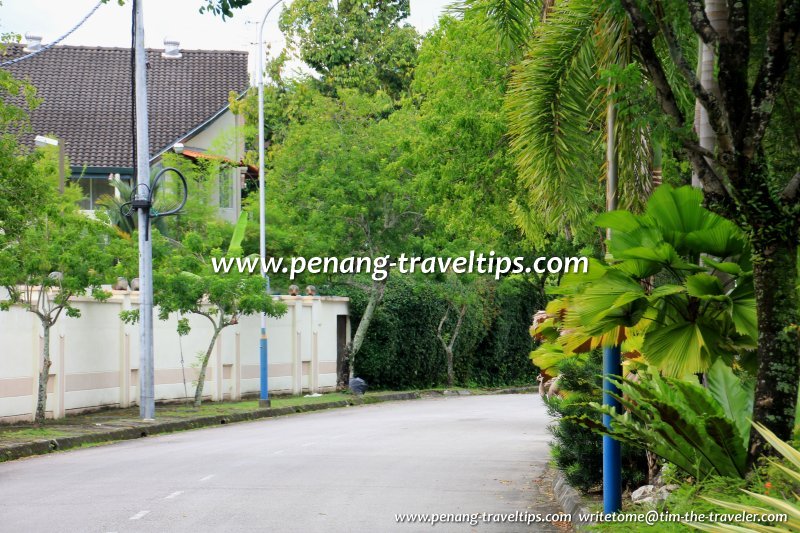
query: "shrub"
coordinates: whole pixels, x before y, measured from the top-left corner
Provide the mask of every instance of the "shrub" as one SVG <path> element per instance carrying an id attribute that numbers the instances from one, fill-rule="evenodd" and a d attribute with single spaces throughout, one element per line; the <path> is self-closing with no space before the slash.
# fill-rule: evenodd
<path id="1" fill-rule="evenodd" d="M 555 397 L 545 400 L 550 414 L 557 419 L 549 429 L 553 435 L 552 452 L 555 462 L 572 486 L 584 492 L 588 492 L 598 487 L 602 482 L 602 438 L 576 420 L 585 417 L 599 420 L 600 416 L 589 404 L 601 400 L 601 391 L 602 353 L 598 350 L 594 350 L 584 358 L 563 360 L 559 365 L 560 376 L 559 387 L 565 397 Z M 622 477 L 624 487 L 635 488 L 646 483 L 647 462 L 644 450 L 622 445 L 623 464 Z"/>
<path id="2" fill-rule="evenodd" d="M 437 327 L 445 312 L 447 303 L 436 289 L 439 281 L 434 278 L 395 275 L 390 277 L 383 300 L 376 312 L 356 361 L 356 374 L 366 380 L 371 387 L 387 389 L 429 388 L 444 385 L 446 381 L 446 364 L 444 351 L 436 335 Z M 537 371 L 528 358 L 532 341 L 528 331 L 533 312 L 541 305 L 538 290 L 531 282 L 521 279 L 508 279 L 482 287 L 479 293 L 482 305 L 469 306 L 455 348 L 455 380 L 459 385 L 500 386 L 533 382 Z M 368 299 L 363 291 L 354 287 L 335 286 L 330 291 L 351 297 L 351 327 L 355 331 Z"/>
<path id="3" fill-rule="evenodd" d="M 494 307 L 496 311 L 486 334 L 476 349 L 474 358 L 469 368 L 469 381 L 480 386 L 497 386 L 535 383 L 537 369 L 531 362 L 529 356 L 534 344 L 529 332 L 532 315 L 546 305 L 546 298 L 540 289 L 530 280 L 522 278 L 506 278 L 496 286 Z"/>

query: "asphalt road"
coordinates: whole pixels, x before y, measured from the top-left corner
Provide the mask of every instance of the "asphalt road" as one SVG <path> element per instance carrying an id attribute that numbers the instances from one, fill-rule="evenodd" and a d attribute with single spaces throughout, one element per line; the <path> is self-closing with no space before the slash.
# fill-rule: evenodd
<path id="1" fill-rule="evenodd" d="M 178 433 L 0 463 L 0 532 L 80 531 L 85 532 L 170 531 L 370 532 L 397 531 L 469 532 L 562 531 L 549 524 L 420 524 L 396 523 L 395 513 L 558 513 L 559 509 L 540 488 L 548 455 L 547 414 L 536 395 L 501 395 L 435 398 L 340 409 Z"/>

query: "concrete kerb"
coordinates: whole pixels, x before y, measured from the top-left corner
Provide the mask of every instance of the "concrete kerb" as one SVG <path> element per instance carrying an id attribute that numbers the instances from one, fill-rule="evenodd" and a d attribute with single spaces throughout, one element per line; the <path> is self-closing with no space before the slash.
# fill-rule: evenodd
<path id="1" fill-rule="evenodd" d="M 575 531 L 587 531 L 590 522 L 580 520 L 581 515 L 586 515 L 590 512 L 584 504 L 583 499 L 578 491 L 569 484 L 564 475 L 560 470 L 553 468 L 555 473 L 553 477 L 553 490 L 554 496 L 561 506 L 563 511 L 571 516 L 571 522 Z"/>
<path id="2" fill-rule="evenodd" d="M 153 435 L 201 428 L 307 412 L 392 401 L 400 401 L 418 399 L 424 396 L 444 396 L 445 391 L 432 391 L 390 393 L 350 398 L 350 399 L 295 406 L 255 409 L 251 411 L 238 412 L 222 415 L 209 415 L 177 420 L 149 423 L 142 422 L 96 431 L 86 434 L 39 440 L 0 446 L 0 462 L 74 448 L 89 444 L 135 439 Z M 482 394 L 503 394 L 535 392 L 535 387 L 518 387 L 517 388 L 488 391 Z"/>

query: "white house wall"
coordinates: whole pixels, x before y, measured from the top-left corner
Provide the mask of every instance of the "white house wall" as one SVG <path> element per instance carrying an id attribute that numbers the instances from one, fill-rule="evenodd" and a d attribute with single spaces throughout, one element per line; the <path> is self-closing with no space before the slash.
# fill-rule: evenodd
<path id="1" fill-rule="evenodd" d="M 138 307 L 138 292 L 113 291 L 113 296 L 106 303 L 81 298 L 77 303 L 82 316 L 76 319 L 63 316 L 52 329 L 50 350 L 52 363 L 48 385 L 47 416 L 54 417 L 100 407 L 124 407 L 139 404 L 139 325 L 124 325 L 119 318 L 119 311 Z M 336 383 L 337 342 L 337 315 L 348 315 L 349 299 L 338 297 L 301 297 L 281 296 L 275 298 L 287 304 L 287 312 L 282 318 L 268 319 L 269 359 L 269 391 L 276 393 L 296 393 L 334 390 Z M 0 421 L 31 420 L 34 414 L 42 349 L 41 325 L 35 315 L 15 306 L 9 311 L 0 313 Z M 239 323 L 224 329 L 211 353 L 203 396 L 211 401 L 236 399 L 259 392 L 259 358 L 260 316 L 242 317 Z M 198 358 L 207 349 L 212 333 L 211 323 L 204 316 L 188 315 L 192 332 L 180 338 L 176 330 L 178 316 L 172 315 L 168 321 L 154 320 L 156 401 L 178 400 L 193 394 L 199 369 Z"/>
<path id="2" fill-rule="evenodd" d="M 211 122 L 203 129 L 183 142 L 185 146 L 207 150 L 214 149 L 214 153 L 238 162 L 244 155 L 243 136 L 241 124 L 242 117 L 233 114 L 230 110 L 226 110 L 221 115 Z M 220 146 L 220 140 L 227 138 L 235 141 L 224 147 Z"/>
<path id="3" fill-rule="evenodd" d="M 226 157 L 232 161 L 240 162 L 244 155 L 243 116 L 233 114 L 230 110 L 227 110 L 196 134 L 185 139 L 182 143 L 187 147 L 206 151 L 212 154 Z M 238 219 L 241 209 L 241 184 L 235 178 L 232 182 L 232 208 L 219 208 L 219 217 L 234 224 Z M 219 199 L 215 192 L 214 201 L 218 203 Z"/>

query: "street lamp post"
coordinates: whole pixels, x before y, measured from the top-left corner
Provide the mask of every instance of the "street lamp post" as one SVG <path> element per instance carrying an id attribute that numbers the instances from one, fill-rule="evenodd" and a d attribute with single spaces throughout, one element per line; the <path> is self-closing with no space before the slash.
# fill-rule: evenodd
<path id="1" fill-rule="evenodd" d="M 154 386 L 153 305 L 152 248 L 149 228 L 150 220 L 149 207 L 138 209 L 140 304 L 140 366 L 139 370 L 140 390 L 140 417 L 147 422 L 155 419 Z M 150 178 L 147 99 L 146 84 L 146 54 L 144 46 L 144 36 L 142 0 L 134 0 L 133 4 L 135 25 L 134 40 L 134 60 L 136 141 L 136 183 L 135 194 L 137 202 L 149 202 L 150 192 Z"/>
<path id="2" fill-rule="evenodd" d="M 264 108 L 263 67 L 264 55 L 263 44 L 264 40 L 263 35 L 264 26 L 269 15 L 283 0 L 277 0 L 267 10 L 259 26 L 257 69 L 258 97 L 259 169 L 259 199 L 260 255 L 262 259 L 266 257 L 266 226 L 265 203 L 265 152 L 264 117 Z M 266 328 L 266 313 L 261 313 L 260 360 L 260 388 L 259 407 L 269 407 L 270 403 L 268 387 L 268 342 Z M 265 279 L 265 290 L 269 293 L 269 277 L 262 263 L 262 274 Z"/>

